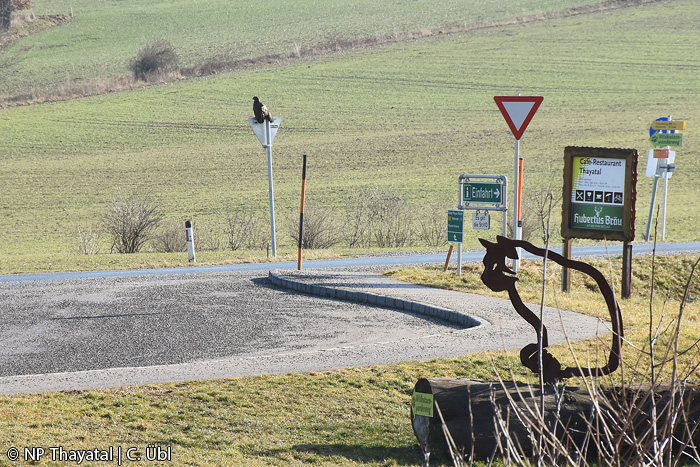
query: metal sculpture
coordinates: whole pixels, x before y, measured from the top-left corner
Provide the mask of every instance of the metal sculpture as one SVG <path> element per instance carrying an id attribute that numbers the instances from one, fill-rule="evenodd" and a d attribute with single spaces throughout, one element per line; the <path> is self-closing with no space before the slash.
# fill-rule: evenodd
<path id="1" fill-rule="evenodd" d="M 483 283 L 493 291 L 507 291 L 510 299 L 517 313 L 533 326 L 537 335 L 537 343 L 529 344 L 521 350 L 520 357 L 522 364 L 536 374 L 541 374 L 546 383 L 553 384 L 565 378 L 576 376 L 593 376 L 606 375 L 615 371 L 619 367 L 621 345 L 623 330 L 621 313 L 613 292 L 603 274 L 594 267 L 586 263 L 568 259 L 554 252 L 537 247 L 526 241 L 509 239 L 498 235 L 496 244 L 480 238 L 481 243 L 487 250 L 483 260 L 485 268 L 481 278 Z M 606 366 L 595 368 L 567 367 L 562 369 L 560 362 L 546 350 L 548 343 L 547 329 L 541 321 L 523 302 L 516 288 L 517 277 L 515 272 L 506 266 L 506 258 L 519 259 L 517 251 L 518 246 L 534 255 L 547 258 L 564 267 L 581 271 L 595 280 L 605 300 L 611 319 L 613 335 L 611 349 Z M 540 348 L 542 351 L 540 368 Z"/>

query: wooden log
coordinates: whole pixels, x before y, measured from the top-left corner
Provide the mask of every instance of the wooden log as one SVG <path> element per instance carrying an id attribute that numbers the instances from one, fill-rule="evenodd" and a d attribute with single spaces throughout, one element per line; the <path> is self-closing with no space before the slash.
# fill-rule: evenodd
<path id="1" fill-rule="evenodd" d="M 414 393 L 432 395 L 434 406 L 434 416 L 415 415 L 411 409 L 412 425 L 428 466 L 429 458 L 451 458 L 456 454 L 465 459 L 489 459 L 495 452 L 498 457 L 508 456 L 504 433 L 507 433 L 516 449 L 510 455 L 533 456 L 539 445 L 538 432 L 545 432 L 545 448 L 551 452 L 570 453 L 592 457 L 607 455 L 597 449 L 596 437 L 605 435 L 606 448 L 615 450 L 615 456 L 639 455 L 645 444 L 653 443 L 652 412 L 657 420 L 657 437 L 673 433 L 676 438 L 700 446 L 700 429 L 695 429 L 700 423 L 700 386 L 677 386 L 674 391 L 668 386 L 640 386 L 608 389 L 596 388 L 596 407 L 589 390 L 584 387 L 560 386 L 558 397 L 552 387 L 545 386 L 545 394 L 541 394 L 539 388 L 512 382 L 491 382 L 468 379 L 422 378 L 415 384 Z M 682 417 L 673 418 L 674 414 L 682 413 Z M 612 432 L 606 435 L 595 430 Z"/>

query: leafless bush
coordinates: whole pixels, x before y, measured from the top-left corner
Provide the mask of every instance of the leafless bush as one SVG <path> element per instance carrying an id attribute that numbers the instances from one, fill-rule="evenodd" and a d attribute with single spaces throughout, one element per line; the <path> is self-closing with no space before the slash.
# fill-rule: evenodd
<path id="1" fill-rule="evenodd" d="M 345 241 L 350 248 L 361 247 L 366 247 L 370 242 L 371 238 L 368 233 L 368 223 L 366 222 L 367 212 L 367 190 L 363 190 L 349 200 L 349 204 L 346 208 L 345 225 L 344 229 L 345 235 Z"/>
<path id="2" fill-rule="evenodd" d="M 137 253 L 151 237 L 162 220 L 163 214 L 158 204 L 148 194 L 136 191 L 128 194 L 120 190 L 112 200 L 103 218 L 103 227 L 112 240 L 111 251 L 121 253 Z"/>
<path id="3" fill-rule="evenodd" d="M 369 217 L 371 233 L 376 245 L 381 248 L 388 247 L 398 247 L 407 246 L 412 243 L 412 214 L 411 209 L 403 199 L 395 195 L 383 193 L 378 193 L 370 199 L 370 204 Z"/>
<path id="4" fill-rule="evenodd" d="M 96 229 L 84 226 L 77 228 L 77 253 L 83 255 L 92 255 L 99 254 L 100 250 L 99 239 L 99 235 Z"/>
<path id="5" fill-rule="evenodd" d="M 129 67 L 137 80 L 147 81 L 153 76 L 177 70 L 179 62 L 179 58 L 172 44 L 165 40 L 149 40 L 142 46 L 137 55 L 129 62 Z"/>
<path id="6" fill-rule="evenodd" d="M 447 209 L 438 204 L 426 203 L 421 210 L 418 211 L 418 218 L 417 235 L 418 239 L 421 243 L 430 247 L 439 247 L 443 246 L 447 243 L 446 226 L 446 217 Z"/>
<path id="7" fill-rule="evenodd" d="M 197 224 L 197 228 L 193 227 L 195 247 L 198 251 L 217 251 L 225 248 L 222 243 L 221 230 L 221 225 L 215 227 L 208 225 Z"/>
<path id="8" fill-rule="evenodd" d="M 374 246 L 382 248 L 407 246 L 413 243 L 412 214 L 410 206 L 399 196 L 374 189 L 372 190 L 363 190 L 352 200 L 347 212 L 345 229 L 348 246 L 368 248 Z"/>
<path id="9" fill-rule="evenodd" d="M 176 219 L 172 219 L 162 223 L 156 232 L 155 232 L 153 241 L 155 250 L 159 252 L 171 253 L 172 252 L 184 252 L 187 248 L 187 242 L 184 222 Z M 195 229 L 195 240 L 197 234 Z"/>
<path id="10" fill-rule="evenodd" d="M 329 248 L 337 244 L 342 241 L 342 236 L 341 227 L 336 220 L 338 215 L 329 208 L 320 207 L 307 203 L 304 214 L 304 228 L 302 242 L 302 247 L 306 249 L 320 249 Z M 299 228 L 298 221 L 292 221 L 291 219 L 286 223 L 289 227 L 289 234 L 297 245 L 299 241 Z"/>
<path id="11" fill-rule="evenodd" d="M 243 208 L 235 212 L 232 216 L 228 216 L 225 224 L 224 231 L 227 246 L 232 250 L 244 249 L 265 249 L 268 245 L 268 235 L 265 230 L 265 225 L 257 220 L 254 214 L 246 212 Z"/>

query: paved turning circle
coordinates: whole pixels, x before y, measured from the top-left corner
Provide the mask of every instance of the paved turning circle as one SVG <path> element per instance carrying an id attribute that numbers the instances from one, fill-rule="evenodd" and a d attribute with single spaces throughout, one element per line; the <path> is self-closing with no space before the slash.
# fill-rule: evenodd
<path id="1" fill-rule="evenodd" d="M 398 311 L 294 293 L 271 286 L 266 274 L 256 273 L 219 273 L 199 275 L 177 275 L 5 283 L 0 284 L 0 300 L 4 322 L 0 332 L 0 376 L 27 375 L 95 370 L 119 367 L 145 367 L 232 358 L 247 359 L 373 345 L 456 331 L 454 326 Z"/>

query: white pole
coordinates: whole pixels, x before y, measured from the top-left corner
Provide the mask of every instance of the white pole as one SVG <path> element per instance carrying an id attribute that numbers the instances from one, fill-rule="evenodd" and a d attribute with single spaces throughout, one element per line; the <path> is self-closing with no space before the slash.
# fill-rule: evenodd
<path id="1" fill-rule="evenodd" d="M 272 254 L 276 258 L 276 246 L 275 227 L 274 204 L 273 184 L 272 167 L 271 144 L 270 123 L 267 119 L 265 122 L 266 136 L 266 147 L 268 158 L 268 168 L 269 188 L 271 223 Z"/>
<path id="2" fill-rule="evenodd" d="M 507 180 L 504 180 L 501 186 L 502 195 L 503 199 L 503 205 L 504 209 L 502 215 L 502 236 L 507 239 Z"/>
<path id="3" fill-rule="evenodd" d="M 668 178 L 668 166 L 664 171 L 664 188 L 663 199 L 662 216 L 661 239 L 662 241 L 665 240 L 665 231 L 666 209 L 667 199 L 668 183 L 669 179 Z M 668 118 L 669 123 L 673 120 L 670 114 Z M 666 146 L 666 150 L 670 150 L 670 146 Z M 668 159 L 666 159 L 666 165 L 668 165 Z"/>
<path id="4" fill-rule="evenodd" d="M 458 264 L 457 275 L 460 276 L 462 275 L 462 243 L 458 243 L 457 250 Z M 464 202 L 463 197 L 463 185 L 460 178 L 458 194 L 458 206 L 460 209 Z M 464 224 L 461 232 L 463 232 L 463 236 L 462 240 L 464 240 Z"/>
<path id="5" fill-rule="evenodd" d="M 521 227 L 519 224 L 518 214 L 519 196 L 519 141 L 516 137 L 515 142 L 515 158 L 514 171 L 515 175 L 514 180 L 514 192 L 513 215 L 513 240 L 520 240 L 522 236 Z M 519 261 L 518 259 L 513 259 L 512 266 L 513 271 L 517 272 Z M 518 258 L 520 255 L 520 248 L 516 248 Z"/>
<path id="6" fill-rule="evenodd" d="M 195 263 L 195 251 L 194 246 L 193 235 L 192 224 L 190 220 L 185 221 L 186 233 L 187 249 L 188 253 L 189 263 Z"/>
<path id="7" fill-rule="evenodd" d="M 659 176 L 655 174 L 653 185 L 651 202 L 649 216 L 648 221 L 645 238 L 646 241 L 649 241 L 650 235 L 650 231 L 653 215 L 653 210 L 655 205 Z"/>
<path id="8" fill-rule="evenodd" d="M 665 238 L 665 231 L 666 209 L 667 199 L 668 183 L 669 179 L 668 178 L 668 158 L 665 162 L 666 166 L 663 176 L 664 178 L 664 189 L 663 198 L 662 217 L 661 240 L 663 241 Z M 668 118 L 669 123 L 673 120 L 670 114 Z M 670 146 L 666 146 L 666 150 L 670 150 Z"/>
<path id="9" fill-rule="evenodd" d="M 462 275 L 462 243 L 458 243 L 457 247 L 458 267 L 457 271 L 457 275 L 460 276 Z"/>
<path id="10" fill-rule="evenodd" d="M 665 240 L 665 230 L 666 210 L 667 200 L 668 184 L 669 180 L 668 175 L 669 175 L 668 170 L 667 166 L 663 173 L 664 182 L 663 201 L 662 214 L 661 241 Z M 668 165 L 668 158 L 665 163 Z"/>

